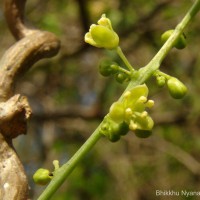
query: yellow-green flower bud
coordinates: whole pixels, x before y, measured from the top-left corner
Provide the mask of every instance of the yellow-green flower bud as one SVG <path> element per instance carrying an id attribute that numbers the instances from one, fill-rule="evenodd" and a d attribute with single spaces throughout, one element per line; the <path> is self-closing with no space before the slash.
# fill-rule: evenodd
<path id="1" fill-rule="evenodd" d="M 168 30 L 164 32 L 161 36 L 161 41 L 163 44 L 167 41 L 174 31 L 175 30 Z"/>
<path id="2" fill-rule="evenodd" d="M 127 134 L 129 130 L 129 125 L 127 123 L 123 122 L 119 125 L 119 131 L 121 136 L 122 134 L 122 136 Z"/>
<path id="3" fill-rule="evenodd" d="M 129 128 L 128 124 L 124 123 L 126 122 L 119 123 L 113 122 L 115 121 L 110 120 L 110 124 L 107 134 L 105 134 L 111 142 L 115 142 L 119 140 L 121 136 L 126 135 L 128 132 Z"/>
<path id="4" fill-rule="evenodd" d="M 107 116 L 106 116 L 101 127 L 101 131 L 100 129 L 101 134 L 105 135 L 111 142 L 115 142 L 119 140 L 121 136 L 126 135 L 128 132 L 129 128 L 128 124 L 122 121 L 123 122 L 118 122 L 114 121 L 109 115 Z"/>
<path id="5" fill-rule="evenodd" d="M 178 49 L 182 49 L 186 47 L 186 39 L 184 34 L 181 34 L 179 38 L 174 42 L 174 47 L 176 47 Z M 161 35 L 161 40 L 163 44 L 165 43 L 172 34 L 174 31 L 175 30 L 169 30 L 165 32 Z"/>
<path id="6" fill-rule="evenodd" d="M 91 44 L 91 45 L 96 47 L 110 49 L 114 49 L 118 47 L 119 43 L 119 38 L 116 32 L 114 31 L 113 31 L 111 23 L 109 19 L 104 16 L 106 15 L 102 15 L 101 19 L 98 21 L 98 25 L 92 24 L 94 25 L 91 25 L 88 33 L 86 33 L 85 38 L 85 42 Z"/>
<path id="7" fill-rule="evenodd" d="M 114 122 L 109 116 L 106 116 L 101 127 L 101 131 L 100 129 L 101 134 L 105 135 L 111 142 L 115 142 L 119 140 L 120 139 L 119 126 L 120 128 L 119 123 Z"/>
<path id="8" fill-rule="evenodd" d="M 136 129 L 135 131 L 135 135 L 140 138 L 146 138 L 152 135 L 152 131 L 150 130 L 142 130 Z"/>
<path id="9" fill-rule="evenodd" d="M 159 87 L 163 87 L 165 85 L 166 79 L 164 76 L 159 76 L 156 78 L 157 82 L 157 83 Z"/>
<path id="10" fill-rule="evenodd" d="M 178 78 L 171 77 L 171 78 L 167 80 L 167 85 L 169 92 L 172 97 L 176 99 L 180 99 L 184 97 L 187 92 L 187 88 L 182 82 L 177 79 Z"/>
<path id="11" fill-rule="evenodd" d="M 53 176 L 49 171 L 49 170 L 41 168 L 39 169 L 34 173 L 33 178 L 34 182 L 39 185 L 44 185 L 48 184 L 51 180 Z"/>
<path id="12" fill-rule="evenodd" d="M 117 64 L 112 61 L 108 60 L 102 60 L 99 66 L 99 71 L 102 76 L 109 76 L 116 73 L 118 71 L 119 67 Z"/>
<path id="13" fill-rule="evenodd" d="M 125 92 L 120 100 L 112 104 L 111 109 L 110 107 L 109 113 L 105 119 L 105 123 L 102 126 L 101 130 L 102 134 L 106 136 L 112 141 L 117 141 L 120 137 L 128 132 L 128 129 L 134 131 L 139 130 L 140 134 L 145 133 L 145 137 L 149 136 L 154 124 L 153 120 L 145 109 L 146 107 L 150 108 L 154 105 L 154 101 L 150 100 L 147 99 L 148 92 L 148 88 L 144 83 L 143 85 L 139 85 Z"/>
<path id="14" fill-rule="evenodd" d="M 120 140 L 120 134 L 116 133 L 118 132 L 113 132 L 111 130 L 107 136 L 108 138 L 111 142 L 116 142 Z"/>
<path id="15" fill-rule="evenodd" d="M 127 78 L 127 75 L 124 73 L 122 72 L 115 75 L 115 77 L 116 81 L 121 84 L 124 83 Z"/>

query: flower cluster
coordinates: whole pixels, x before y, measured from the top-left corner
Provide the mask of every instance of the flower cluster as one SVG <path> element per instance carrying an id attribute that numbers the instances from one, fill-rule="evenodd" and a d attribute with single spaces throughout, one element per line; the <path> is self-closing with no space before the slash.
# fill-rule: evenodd
<path id="1" fill-rule="evenodd" d="M 116 81 L 117 81 L 117 82 L 122 84 L 122 83 L 130 81 L 131 75 L 131 73 L 127 70 L 121 67 L 118 63 L 111 61 L 107 59 L 105 59 L 101 61 L 99 65 L 99 71 L 101 75 L 106 77 L 110 76 L 114 76 Z"/>
<path id="2" fill-rule="evenodd" d="M 101 133 L 109 138 L 112 142 L 119 140 L 121 136 L 126 134 L 130 130 L 134 131 L 138 137 L 148 137 L 151 133 L 154 123 L 152 119 L 146 110 L 154 105 L 154 101 L 147 99 L 148 91 L 148 87 L 144 84 L 142 85 L 138 85 L 132 89 L 125 92 L 122 96 L 118 101 L 113 103 L 108 114 L 104 119 L 103 123 L 101 127 Z M 116 81 L 120 83 L 123 83 L 136 80 L 139 76 L 140 70 L 135 70 L 125 57 L 119 46 L 119 38 L 117 34 L 113 29 L 110 19 L 103 14 L 96 24 L 91 25 L 88 33 L 85 34 L 85 42 L 91 45 L 99 48 L 103 48 L 111 50 L 115 50 L 125 64 L 126 68 L 114 62 L 107 59 L 102 61 L 99 66 L 99 72 L 104 76 L 114 76 Z M 179 99 L 184 97 L 187 92 L 187 87 L 180 81 L 176 78 L 168 75 L 158 70 L 154 74 L 157 80 L 157 84 L 161 87 L 166 85 L 170 94 L 174 98 Z M 180 34 L 180 36 L 174 41 L 173 46 L 178 49 L 183 49 L 186 45 L 186 39 L 184 34 Z M 175 30 L 169 30 L 162 34 L 161 39 L 163 44 L 171 37 Z"/>
<path id="3" fill-rule="evenodd" d="M 155 74 L 158 86 L 162 87 L 166 84 L 167 87 L 170 95 L 174 98 L 176 99 L 180 99 L 184 97 L 186 95 L 187 91 L 187 87 L 178 79 L 174 77 L 168 75 L 162 72 L 158 71 Z"/>
<path id="4" fill-rule="evenodd" d="M 148 90 L 147 86 L 145 84 L 137 86 L 136 87 L 130 90 L 125 92 L 120 100 L 112 104 L 107 118 L 111 119 L 110 120 L 109 124 L 113 123 L 114 124 L 118 124 L 120 127 L 125 124 L 127 125 L 128 129 L 134 131 L 137 136 L 140 137 L 148 137 L 151 133 L 154 123 L 152 119 L 149 115 L 147 111 L 144 109 L 149 108 L 150 108 L 154 105 L 154 101 L 152 100 L 147 100 Z M 109 132 L 109 138 L 111 138 L 110 136 L 112 132 L 111 131 L 105 132 L 104 130 L 104 135 L 108 136 L 105 134 Z M 116 136 L 120 130 L 119 128 L 116 135 L 116 130 L 114 133 Z M 125 135 L 124 131 L 123 133 L 119 135 Z"/>

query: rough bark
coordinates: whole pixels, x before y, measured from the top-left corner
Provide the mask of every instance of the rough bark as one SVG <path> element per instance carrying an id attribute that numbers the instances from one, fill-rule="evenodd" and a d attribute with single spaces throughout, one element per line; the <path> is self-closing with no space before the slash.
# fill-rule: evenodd
<path id="1" fill-rule="evenodd" d="M 29 120 L 31 113 L 31 109 L 25 96 L 22 96 L 14 91 L 16 80 L 22 76 L 34 63 L 43 58 L 51 57 L 57 54 L 60 46 L 60 42 L 54 34 L 44 31 L 37 30 L 37 29 L 28 27 L 24 22 L 24 11 L 26 0 L 4 0 L 4 14 L 11 32 L 18 41 L 6 51 L 0 61 L 0 200 L 28 200 L 28 190 L 29 190 L 27 178 L 23 166 L 12 145 L 12 139 L 21 134 L 26 134 L 27 124 L 27 120 Z"/>

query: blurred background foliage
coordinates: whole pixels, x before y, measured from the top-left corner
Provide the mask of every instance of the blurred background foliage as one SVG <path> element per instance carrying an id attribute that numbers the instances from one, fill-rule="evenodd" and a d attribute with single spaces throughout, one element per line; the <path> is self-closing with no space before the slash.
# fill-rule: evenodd
<path id="1" fill-rule="evenodd" d="M 114 28 L 120 35 L 120 44 L 128 58 L 136 69 L 147 64 L 161 46 L 160 41 L 160 36 L 165 30 L 174 28 L 194 1 L 190 0 L 96 0 L 48 0 L 44 1 L 36 0 L 28 0 L 27 4 L 26 15 L 30 22 L 41 29 L 52 31 L 60 38 L 62 44 L 60 52 L 56 57 L 38 62 L 18 83 L 16 91 L 28 97 L 33 111 L 33 115 L 29 125 L 27 136 L 21 136 L 15 140 L 15 146 L 29 176 L 33 200 L 45 188 L 33 185 L 32 174 L 40 167 L 52 168 L 52 161 L 57 158 L 61 164 L 65 163 L 85 141 L 95 129 L 107 112 L 111 103 L 119 97 L 125 86 L 117 83 L 112 79 L 107 79 L 98 74 L 98 64 L 101 59 L 110 56 L 114 61 L 119 61 L 115 54 L 86 45 L 83 39 L 84 35 L 88 30 L 91 23 L 96 23 L 103 12 L 112 20 Z M 179 191 L 183 190 L 198 191 L 200 187 L 200 127 L 199 123 L 200 115 L 199 93 L 200 89 L 200 39 L 199 35 L 200 29 L 199 22 L 200 16 L 199 14 L 185 32 L 188 43 L 187 48 L 181 51 L 173 49 L 164 61 L 161 68 L 165 72 L 178 78 L 188 86 L 188 95 L 182 100 L 175 100 L 170 97 L 166 88 L 158 88 L 154 79 L 149 80 L 150 98 L 155 100 L 155 106 L 151 111 L 155 124 L 153 131 L 153 136 L 147 139 L 139 139 L 131 132 L 117 143 L 111 143 L 105 139 L 101 140 L 74 171 L 52 199 L 57 200 L 134 200 L 152 200 L 157 199 L 164 200 L 170 197 L 156 196 L 156 190 L 170 190 Z M 0 13 L 0 56 L 15 42 L 8 29 L 1 8 Z M 187 199 L 198 199 L 198 195 Z M 186 199 L 183 195 L 179 199 Z M 3 7 L 1 0 L 0 6 Z"/>

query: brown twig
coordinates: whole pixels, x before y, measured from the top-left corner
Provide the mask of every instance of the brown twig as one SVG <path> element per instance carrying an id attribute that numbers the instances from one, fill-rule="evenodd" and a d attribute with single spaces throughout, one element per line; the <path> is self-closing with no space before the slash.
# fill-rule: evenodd
<path id="1" fill-rule="evenodd" d="M 43 58 L 51 57 L 57 54 L 60 46 L 60 42 L 54 34 L 28 27 L 24 22 L 24 11 L 26 0 L 4 0 L 4 13 L 9 27 L 13 35 L 18 41 L 6 51 L 0 61 L 0 199 L 9 200 L 28 200 L 28 182 L 22 165 L 12 145 L 12 139 L 21 134 L 25 134 L 27 121 L 30 117 L 31 111 L 30 107 L 26 98 L 19 95 L 14 95 L 14 89 L 16 80 L 22 76 L 34 63 Z"/>

